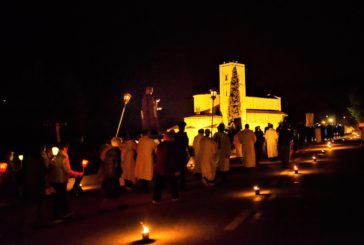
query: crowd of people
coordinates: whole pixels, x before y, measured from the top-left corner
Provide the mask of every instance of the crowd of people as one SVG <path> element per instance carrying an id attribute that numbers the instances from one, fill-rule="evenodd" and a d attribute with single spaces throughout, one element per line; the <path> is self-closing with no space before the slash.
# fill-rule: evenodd
<path id="1" fill-rule="evenodd" d="M 276 130 L 270 123 L 263 133 L 259 126 L 253 132 L 247 123 L 243 130 L 237 132 L 231 137 L 222 122 L 218 127 L 218 131 L 212 135 L 210 129 L 199 129 L 193 140 L 193 146 L 188 145 L 189 139 L 185 131 L 186 123 L 182 121 L 178 125 L 178 132 L 170 131 L 159 134 L 150 130 L 135 138 L 127 134 L 124 138 L 115 137 L 100 147 L 99 153 L 100 165 L 97 172 L 103 196 L 99 206 L 100 212 L 116 209 L 123 209 L 127 207 L 121 195 L 123 187 L 126 191 L 139 190 L 146 193 L 152 193 L 152 204 L 159 204 L 163 199 L 163 193 L 168 184 L 172 201 L 178 201 L 180 197 L 180 192 L 186 190 L 187 164 L 192 158 L 194 162 L 193 173 L 207 188 L 218 184 L 227 182 L 230 169 L 230 160 L 233 154 L 240 159 L 243 166 L 248 169 L 258 166 L 264 157 L 270 160 L 281 160 L 283 167 L 288 167 L 292 151 L 293 133 L 289 122 L 284 120 Z M 61 222 L 72 214 L 68 201 L 67 184 L 70 178 L 75 178 L 75 183 L 71 191 L 76 197 L 82 194 L 81 182 L 84 172 L 80 163 L 85 156 L 81 137 L 80 143 L 72 146 L 65 142 L 61 142 L 58 146 L 59 151 L 55 152 L 49 147 L 38 145 L 31 146 L 25 157 L 21 167 L 10 161 L 14 169 L 22 169 L 22 174 L 18 181 L 15 181 L 18 194 L 27 204 L 29 210 L 25 220 L 34 220 L 34 214 L 40 214 L 42 206 L 42 199 L 49 194 L 53 200 L 53 223 Z M 71 164 L 72 161 L 79 164 Z M 72 155 L 70 160 L 69 151 Z M 14 157 L 8 159 L 14 160 Z"/>

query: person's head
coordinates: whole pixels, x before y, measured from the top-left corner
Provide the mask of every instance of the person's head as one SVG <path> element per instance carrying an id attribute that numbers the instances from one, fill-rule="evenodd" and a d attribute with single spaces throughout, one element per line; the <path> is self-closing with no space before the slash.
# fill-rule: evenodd
<path id="1" fill-rule="evenodd" d="M 220 132 L 224 132 L 225 126 L 223 123 L 220 123 L 217 128 L 218 128 L 219 133 Z"/>
<path id="2" fill-rule="evenodd" d="M 260 131 L 260 129 L 261 131 L 260 126 L 256 126 L 255 129 L 255 131 Z"/>
<path id="3" fill-rule="evenodd" d="M 249 129 L 249 124 L 245 124 L 245 129 Z"/>
<path id="4" fill-rule="evenodd" d="M 205 129 L 205 136 L 209 137 L 211 132 L 210 129 Z"/>
<path id="5" fill-rule="evenodd" d="M 183 121 L 179 122 L 178 125 L 179 131 L 182 131 L 183 132 L 186 126 L 186 123 Z"/>
<path id="6" fill-rule="evenodd" d="M 198 132 L 200 134 L 204 134 L 204 129 L 199 129 Z"/>
<path id="7" fill-rule="evenodd" d="M 273 128 L 273 124 L 269 123 L 268 124 L 268 128 Z"/>
<path id="8" fill-rule="evenodd" d="M 147 86 L 145 90 L 145 94 L 149 94 L 152 95 L 153 93 L 153 87 L 149 86 Z"/>

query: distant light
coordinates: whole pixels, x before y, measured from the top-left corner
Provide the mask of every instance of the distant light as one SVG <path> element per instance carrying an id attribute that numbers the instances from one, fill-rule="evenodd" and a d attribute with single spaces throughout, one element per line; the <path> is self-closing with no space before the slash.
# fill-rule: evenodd
<path id="1" fill-rule="evenodd" d="M 297 174 L 298 174 L 298 169 L 297 165 L 294 165 L 294 173 Z"/>
<path id="2" fill-rule="evenodd" d="M 7 169 L 8 165 L 7 163 L 3 162 L 1 163 L 0 164 L 0 173 L 5 173 Z"/>
<path id="3" fill-rule="evenodd" d="M 150 231 L 148 227 L 146 226 L 141 222 L 142 228 L 143 226 L 142 235 L 142 240 L 149 240 L 149 235 Z"/>
<path id="4" fill-rule="evenodd" d="M 317 159 L 314 155 L 312 158 L 314 162 L 317 162 Z"/>
<path id="5" fill-rule="evenodd" d="M 22 161 L 23 161 L 24 157 L 24 155 L 18 155 L 19 160 Z"/>
<path id="6" fill-rule="evenodd" d="M 260 195 L 260 188 L 256 185 L 257 186 L 253 186 L 255 187 L 253 188 L 255 192 L 255 195 Z"/>
<path id="7" fill-rule="evenodd" d="M 88 166 L 89 161 L 85 159 L 83 159 L 81 165 L 82 163 L 82 167 L 85 168 L 86 168 L 87 164 Z"/>
<path id="8" fill-rule="evenodd" d="M 57 147 L 52 147 L 52 150 L 51 148 L 53 156 L 57 156 L 59 152 L 59 148 Z"/>

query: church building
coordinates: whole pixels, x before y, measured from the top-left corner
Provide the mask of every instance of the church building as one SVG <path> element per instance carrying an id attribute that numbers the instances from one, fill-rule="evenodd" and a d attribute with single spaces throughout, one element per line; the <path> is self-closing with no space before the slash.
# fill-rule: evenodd
<path id="1" fill-rule="evenodd" d="M 247 122 L 253 131 L 256 126 L 260 126 L 262 130 L 270 123 L 276 128 L 280 122 L 287 114 L 281 111 L 281 98 L 276 96 L 274 98 L 252 97 L 246 95 L 245 65 L 235 62 L 230 62 L 219 65 L 219 93 L 203 94 L 198 94 L 193 96 L 194 100 L 194 111 L 195 115 L 183 118 L 187 125 L 185 130 L 189 138 L 189 144 L 192 145 L 193 139 L 197 134 L 198 129 L 212 129 L 214 134 L 217 130 L 217 126 L 222 122 L 225 124 L 226 128 L 233 127 L 242 129 Z"/>

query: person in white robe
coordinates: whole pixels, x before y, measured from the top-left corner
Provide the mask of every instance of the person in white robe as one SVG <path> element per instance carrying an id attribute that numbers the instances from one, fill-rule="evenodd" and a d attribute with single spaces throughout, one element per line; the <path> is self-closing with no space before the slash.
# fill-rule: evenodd
<path id="1" fill-rule="evenodd" d="M 142 184 L 143 189 L 145 192 L 149 192 L 149 184 L 152 180 L 153 178 L 154 156 L 156 150 L 157 144 L 151 137 L 150 131 L 140 138 L 139 142 L 137 146 L 137 153 L 135 169 L 135 178 L 141 182 Z"/>
<path id="2" fill-rule="evenodd" d="M 198 132 L 198 134 L 194 137 L 193 144 L 194 157 L 195 163 L 194 170 L 193 170 L 195 174 L 200 175 L 201 175 L 201 165 L 199 161 L 197 159 L 197 155 L 199 154 L 200 148 L 200 142 L 201 140 L 204 136 L 204 129 L 199 129 Z"/>
<path id="3" fill-rule="evenodd" d="M 229 171 L 230 167 L 230 163 L 231 145 L 229 136 L 224 132 L 226 126 L 222 123 L 220 123 L 218 127 L 218 132 L 214 133 L 213 140 L 216 142 L 217 146 L 217 170 L 218 176 L 220 176 L 223 182 L 227 182 L 227 175 Z"/>
<path id="4" fill-rule="evenodd" d="M 254 145 L 256 141 L 256 137 L 253 131 L 249 129 L 249 124 L 245 124 L 245 128 L 244 130 L 239 132 L 237 138 L 238 136 L 239 143 L 242 144 L 243 162 L 243 166 L 247 168 L 257 167 L 256 166 L 256 158 L 255 149 Z"/>
<path id="5" fill-rule="evenodd" d="M 278 157 L 278 136 L 279 136 L 276 130 L 274 129 L 272 124 L 269 124 L 267 131 L 265 133 L 265 138 L 267 149 L 267 157 L 270 159 Z"/>
<path id="6" fill-rule="evenodd" d="M 136 157 L 137 145 L 136 141 L 128 136 L 127 137 L 126 142 L 123 143 L 122 150 L 122 161 L 123 177 L 125 184 L 125 188 L 130 191 L 133 185 L 136 181 L 135 175 Z"/>
<path id="7" fill-rule="evenodd" d="M 198 160 L 201 164 L 201 173 L 202 177 L 201 181 L 207 186 L 211 186 L 215 185 L 213 183 L 215 179 L 216 169 L 216 160 L 217 146 L 215 142 L 209 137 L 210 133 L 210 129 L 206 129 L 205 132 L 205 136 L 201 139 L 200 144 L 200 149 L 199 153 L 197 157 Z"/>

